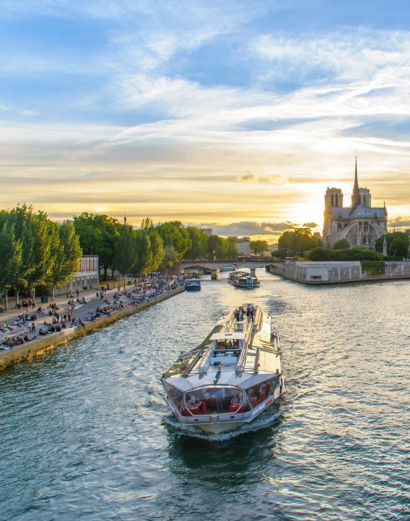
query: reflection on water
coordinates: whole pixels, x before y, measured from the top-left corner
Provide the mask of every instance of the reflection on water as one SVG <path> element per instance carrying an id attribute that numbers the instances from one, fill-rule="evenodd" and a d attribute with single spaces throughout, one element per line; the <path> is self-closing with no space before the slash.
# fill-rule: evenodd
<path id="1" fill-rule="evenodd" d="M 203 281 L 201 292 L 180 295 L 85 338 L 0 373 L 0 519 L 36 520 L 221 519 L 409 519 L 410 479 L 408 469 L 410 446 L 407 435 L 410 426 L 409 397 L 410 284 L 406 282 L 314 288 L 296 285 L 260 271 L 262 288 L 244 292 L 221 281 Z M 287 391 L 280 403 L 237 432 L 213 435 L 181 427 L 167 410 L 159 377 L 181 351 L 201 343 L 223 311 L 252 300 L 272 315 L 281 334 Z"/>

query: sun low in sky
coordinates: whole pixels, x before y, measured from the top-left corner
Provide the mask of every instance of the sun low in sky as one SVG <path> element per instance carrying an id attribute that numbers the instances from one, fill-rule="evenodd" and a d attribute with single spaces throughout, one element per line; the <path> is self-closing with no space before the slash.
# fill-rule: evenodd
<path id="1" fill-rule="evenodd" d="M 25 201 L 56 219 L 68 218 L 83 211 L 103 212 L 136 225 L 147 215 L 157 222 L 177 219 L 186 224 L 201 225 L 227 235 L 276 235 L 295 225 L 323 223 L 324 192 L 328 186 L 341 187 L 348 201 L 353 187 L 355 149 L 358 153 L 360 185 L 370 187 L 374 206 L 387 205 L 391 225 L 410 228 L 410 117 L 410 4 L 406 1 L 371 0 L 335 2 L 320 0 L 222 1 L 124 0 L 3 0 L 0 12 L 1 71 L 0 94 L 0 206 L 7 209 Z"/>

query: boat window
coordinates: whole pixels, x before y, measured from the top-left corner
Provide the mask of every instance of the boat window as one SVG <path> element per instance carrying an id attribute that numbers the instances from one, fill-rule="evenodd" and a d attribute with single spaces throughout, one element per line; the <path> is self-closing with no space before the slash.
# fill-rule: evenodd
<path id="1" fill-rule="evenodd" d="M 179 411 L 181 408 L 182 403 L 183 399 L 183 392 L 168 384 L 167 382 L 163 381 L 163 384 L 166 391 L 169 399 L 175 406 Z"/>
<path id="2" fill-rule="evenodd" d="M 229 413 L 246 412 L 249 408 L 245 393 L 239 389 L 233 388 L 209 387 L 185 393 L 184 409 L 182 413 L 186 416 L 219 413 Z"/>
<path id="3" fill-rule="evenodd" d="M 273 395 L 278 377 L 276 375 L 274 378 L 270 379 L 250 388 L 246 391 L 250 403 L 253 408 L 267 399 L 268 397 Z"/>

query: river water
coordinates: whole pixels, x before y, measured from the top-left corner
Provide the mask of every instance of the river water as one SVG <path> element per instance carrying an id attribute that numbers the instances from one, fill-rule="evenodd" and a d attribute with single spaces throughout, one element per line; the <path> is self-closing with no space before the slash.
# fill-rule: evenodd
<path id="1" fill-rule="evenodd" d="M 410 282 L 319 287 L 304 287 L 258 270 L 263 285 L 249 292 L 231 287 L 224 280 L 203 282 L 201 293 L 185 293 L 60 348 L 0 372 L 0 520 L 244 520 L 401 520 L 410 519 Z M 221 313 L 250 299 L 271 313 L 281 334 L 287 393 L 276 407 L 267 411 L 241 432 L 213 436 L 179 429 L 164 403 L 159 378 L 180 351 L 199 344 L 211 329 Z"/>

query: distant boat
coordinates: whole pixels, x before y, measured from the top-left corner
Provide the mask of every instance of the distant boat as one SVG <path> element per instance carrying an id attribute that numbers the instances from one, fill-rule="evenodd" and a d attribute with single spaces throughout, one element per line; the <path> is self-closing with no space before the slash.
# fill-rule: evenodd
<path id="1" fill-rule="evenodd" d="M 226 265 L 219 269 L 220 272 L 232 272 L 237 270 L 237 265 L 235 264 L 231 264 L 233 265 Z"/>
<path id="2" fill-rule="evenodd" d="M 240 288 L 248 289 L 252 289 L 260 286 L 260 281 L 256 276 L 243 272 L 237 271 L 237 272 L 230 274 L 228 278 L 228 282 L 234 286 Z"/>
<path id="3" fill-rule="evenodd" d="M 190 292 L 199 291 L 201 290 L 201 282 L 199 278 L 189 278 L 191 279 L 187 279 L 185 286 L 186 291 Z"/>

